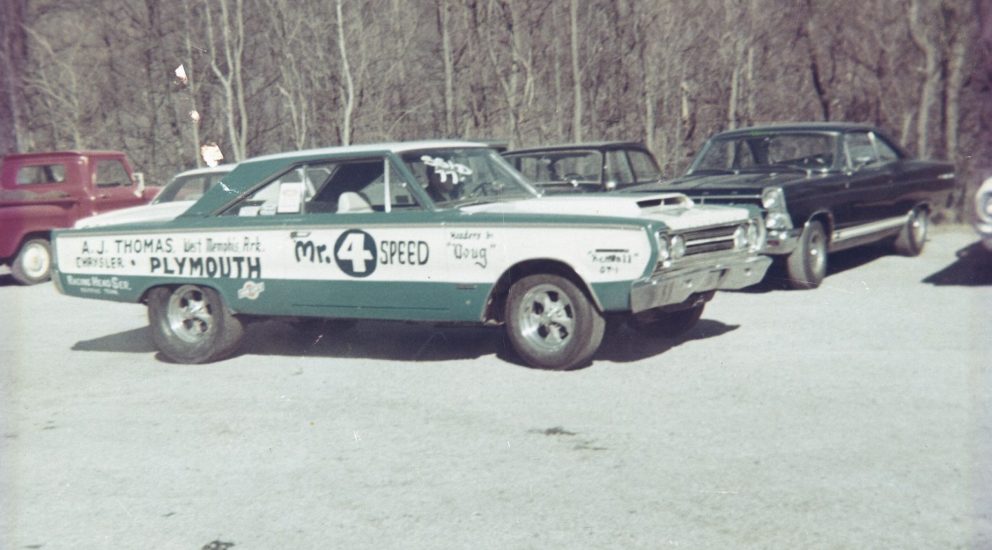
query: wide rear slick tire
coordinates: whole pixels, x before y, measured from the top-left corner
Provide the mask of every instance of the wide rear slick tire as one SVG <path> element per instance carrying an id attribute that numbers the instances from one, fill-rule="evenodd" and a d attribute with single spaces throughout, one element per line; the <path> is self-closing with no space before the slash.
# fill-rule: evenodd
<path id="1" fill-rule="evenodd" d="M 46 239 L 39 238 L 26 241 L 21 247 L 11 265 L 11 274 L 16 281 L 23 285 L 33 285 L 49 280 L 51 275 L 52 256 L 50 243 Z"/>
<path id="2" fill-rule="evenodd" d="M 588 363 L 601 344 L 607 322 L 582 290 L 569 280 L 557 275 L 540 274 L 523 277 L 511 287 L 507 299 L 504 319 L 508 338 L 516 353 L 528 364 L 535 367 L 554 370 L 569 370 L 583 366 Z"/>
<path id="3" fill-rule="evenodd" d="M 927 238 L 929 222 L 929 214 L 924 208 L 916 208 L 909 215 L 906 223 L 900 231 L 894 242 L 894 247 L 897 253 L 906 256 L 913 257 L 917 256 L 922 252 Z"/>
<path id="4" fill-rule="evenodd" d="M 212 362 L 228 357 L 236 350 L 241 341 L 244 330 L 241 321 L 229 312 L 219 294 L 211 288 L 194 285 L 183 285 L 176 288 L 160 287 L 154 289 L 149 293 L 147 302 L 150 328 L 153 341 L 162 354 L 172 361 L 191 364 Z"/>
<path id="5" fill-rule="evenodd" d="M 786 259 L 787 282 L 792 289 L 813 289 L 818 287 L 826 276 L 827 268 L 827 260 L 828 240 L 823 224 L 819 221 L 813 220 L 808 223 L 801 234 L 798 246 Z"/>

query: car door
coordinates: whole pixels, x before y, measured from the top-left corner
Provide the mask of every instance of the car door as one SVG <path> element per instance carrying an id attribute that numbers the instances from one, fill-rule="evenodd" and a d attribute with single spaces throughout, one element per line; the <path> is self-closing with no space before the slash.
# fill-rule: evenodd
<path id="1" fill-rule="evenodd" d="M 243 234 L 264 233 L 267 246 L 266 293 L 284 302 L 285 314 L 336 317 L 429 320 L 444 320 L 450 306 L 436 280 L 444 274 L 443 231 L 431 210 L 427 210 L 391 159 L 379 155 L 309 162 L 293 168 L 246 198 L 232 210 Z"/>
<path id="2" fill-rule="evenodd" d="M 891 163 L 883 161 L 879 156 L 870 132 L 860 131 L 845 133 L 843 144 L 848 176 L 845 185 L 845 207 L 850 216 L 837 226 L 839 230 L 855 227 L 867 228 L 871 224 L 887 219 L 891 210 L 891 198 L 892 168 Z"/>

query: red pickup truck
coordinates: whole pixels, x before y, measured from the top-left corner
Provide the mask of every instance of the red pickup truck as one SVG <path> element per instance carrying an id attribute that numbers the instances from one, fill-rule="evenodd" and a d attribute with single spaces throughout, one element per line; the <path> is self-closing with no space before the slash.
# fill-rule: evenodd
<path id="1" fill-rule="evenodd" d="M 0 266 L 7 265 L 16 281 L 22 284 L 36 284 L 49 279 L 51 263 L 50 234 L 51 229 L 72 227 L 77 219 L 106 211 L 148 203 L 157 189 L 145 189 L 142 176 L 133 172 L 127 156 L 123 152 L 105 151 L 65 151 L 6 155 L 0 161 Z"/>

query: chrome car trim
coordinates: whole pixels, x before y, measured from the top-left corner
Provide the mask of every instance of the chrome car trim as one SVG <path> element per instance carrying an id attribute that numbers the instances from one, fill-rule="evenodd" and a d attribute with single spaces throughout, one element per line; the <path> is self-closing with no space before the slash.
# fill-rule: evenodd
<path id="1" fill-rule="evenodd" d="M 866 224 L 834 231 L 831 239 L 832 243 L 838 243 L 876 233 L 896 228 L 906 224 L 911 212 L 904 215 Z"/>

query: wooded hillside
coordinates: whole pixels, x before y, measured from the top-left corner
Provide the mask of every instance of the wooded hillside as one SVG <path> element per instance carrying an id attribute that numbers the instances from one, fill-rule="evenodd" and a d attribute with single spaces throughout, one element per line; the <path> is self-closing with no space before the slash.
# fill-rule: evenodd
<path id="1" fill-rule="evenodd" d="M 681 173 L 704 138 L 717 130 L 776 121 L 839 120 L 878 124 L 917 156 L 954 159 L 961 179 L 973 188 L 992 163 L 992 8 L 986 0 L 395 0 L 301 2 L 281 0 L 4 0 L 0 13 L 0 152 L 71 148 L 124 149 L 154 184 L 198 163 L 199 144 L 216 141 L 228 161 L 289 149 L 398 139 L 448 137 L 508 140 L 514 146 L 585 140 L 626 139 L 643 141 L 654 151 L 669 176 Z M 189 80 L 182 84 L 173 72 L 182 65 Z"/>

